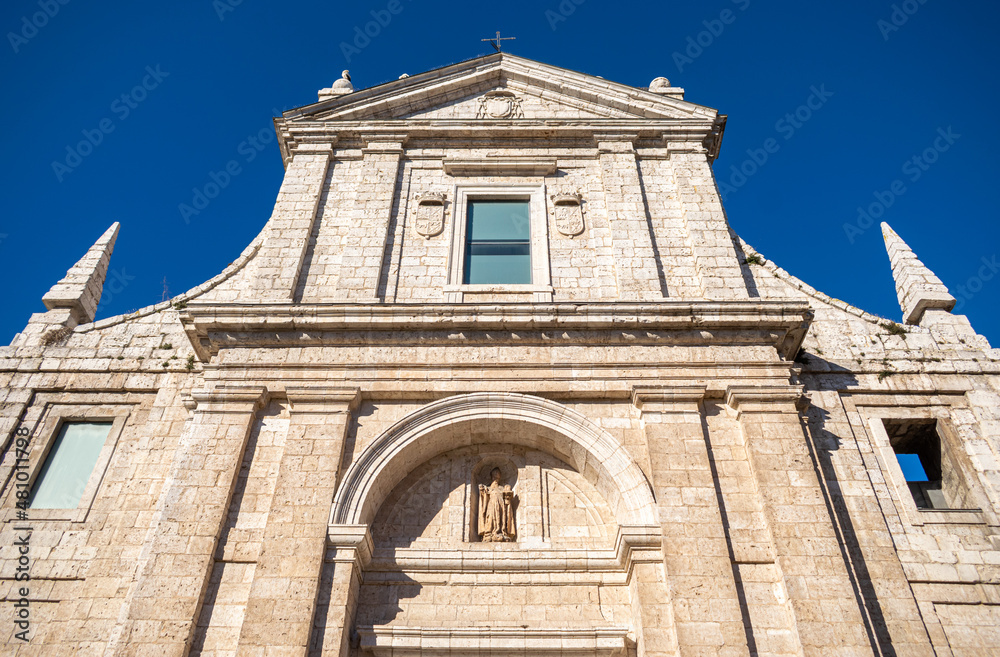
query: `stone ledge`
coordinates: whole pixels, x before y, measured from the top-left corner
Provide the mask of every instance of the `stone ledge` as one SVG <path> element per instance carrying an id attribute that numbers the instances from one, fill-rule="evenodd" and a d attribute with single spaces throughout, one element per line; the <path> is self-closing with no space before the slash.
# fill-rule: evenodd
<path id="1" fill-rule="evenodd" d="M 634 563 L 657 563 L 662 560 L 661 543 L 661 527 L 657 525 L 632 525 L 619 528 L 614 548 L 599 549 L 565 549 L 536 546 L 522 548 L 516 544 L 467 543 L 452 549 L 400 548 L 381 548 L 374 551 L 368 570 L 374 572 L 432 573 L 505 572 L 529 572 L 534 574 L 572 572 L 629 573 Z M 337 525 L 332 525 L 331 532 L 336 531 Z"/>
<path id="2" fill-rule="evenodd" d="M 474 160 L 453 160 L 447 159 L 443 161 L 443 167 L 446 173 L 455 176 L 505 175 L 514 176 L 545 176 L 554 174 L 557 169 L 556 159 L 543 159 L 523 158 L 513 159 L 485 158 Z"/>
<path id="3" fill-rule="evenodd" d="M 238 334 L 257 334 L 280 345 L 303 346 L 303 342 L 321 344 L 338 342 L 329 333 L 385 331 L 401 332 L 515 330 L 523 331 L 551 329 L 560 335 L 567 331 L 635 330 L 634 340 L 653 331 L 674 331 L 683 343 L 709 344 L 720 339 L 728 343 L 773 345 L 784 358 L 791 359 L 798 350 L 813 317 L 807 304 L 799 302 L 734 301 L 730 302 L 580 303 L 444 304 L 297 304 L 216 304 L 210 305 L 190 304 L 179 318 L 200 360 L 207 361 Z M 300 334 L 300 340 L 281 339 L 281 332 Z"/>
<path id="4" fill-rule="evenodd" d="M 600 655 L 609 657 L 624 654 L 631 643 L 628 629 L 619 627 L 601 628 L 531 628 L 492 626 L 463 628 L 383 626 L 359 628 L 360 646 L 363 651 L 371 652 L 377 657 L 416 657 L 427 654 L 445 654 L 453 656 L 508 655 Z"/>

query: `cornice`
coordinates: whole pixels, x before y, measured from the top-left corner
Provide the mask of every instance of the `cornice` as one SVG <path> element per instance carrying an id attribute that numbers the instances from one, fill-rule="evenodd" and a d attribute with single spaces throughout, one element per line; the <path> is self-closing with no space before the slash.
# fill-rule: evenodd
<path id="1" fill-rule="evenodd" d="M 608 344 L 607 332 L 620 332 L 622 343 L 772 345 L 786 360 L 794 357 L 813 317 L 807 303 L 771 301 L 709 302 L 666 302 L 654 303 L 543 303 L 477 304 L 292 304 L 284 305 L 190 304 L 181 315 L 181 322 L 196 352 L 206 362 L 221 349 L 247 342 L 242 336 L 253 338 L 253 345 L 301 346 L 371 343 L 373 332 L 393 332 L 393 341 L 426 344 L 454 341 L 453 336 L 464 332 L 463 338 L 475 341 L 477 332 L 529 332 L 542 342 L 552 342 L 570 334 L 575 343 Z"/>

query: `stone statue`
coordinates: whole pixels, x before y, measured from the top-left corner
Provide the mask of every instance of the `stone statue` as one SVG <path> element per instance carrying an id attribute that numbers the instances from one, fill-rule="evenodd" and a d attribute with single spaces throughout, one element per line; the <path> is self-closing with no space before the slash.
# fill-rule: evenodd
<path id="1" fill-rule="evenodd" d="M 510 486 L 501 484 L 501 471 L 498 467 L 491 470 L 491 483 L 488 487 L 482 484 L 479 485 L 479 499 L 478 532 L 483 542 L 511 542 L 516 540 L 516 534 L 513 509 L 513 501 L 514 495 Z"/>

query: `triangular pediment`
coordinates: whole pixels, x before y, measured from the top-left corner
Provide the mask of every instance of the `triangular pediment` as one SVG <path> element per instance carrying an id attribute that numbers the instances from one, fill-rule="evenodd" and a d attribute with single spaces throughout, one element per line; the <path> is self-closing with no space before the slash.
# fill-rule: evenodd
<path id="1" fill-rule="evenodd" d="M 540 63 L 504 53 L 479 58 L 326 100 L 285 113 L 285 120 L 334 122 L 423 120 L 544 120 L 587 121 L 640 119 L 645 120 L 677 120 L 690 119 L 713 121 L 717 115 L 716 110 L 638 88 L 607 81 L 601 78 Z"/>

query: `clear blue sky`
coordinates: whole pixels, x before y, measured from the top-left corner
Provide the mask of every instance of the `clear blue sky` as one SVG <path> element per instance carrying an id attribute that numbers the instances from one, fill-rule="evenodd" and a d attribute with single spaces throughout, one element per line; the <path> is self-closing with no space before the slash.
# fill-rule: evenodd
<path id="1" fill-rule="evenodd" d="M 253 239 L 269 216 L 283 173 L 271 120 L 274 111 L 310 103 L 348 67 L 358 89 L 488 53 L 482 39 L 498 30 L 518 38 L 507 48 L 518 55 L 640 87 L 661 75 L 686 88 L 688 100 L 719 109 L 730 117 L 716 175 L 731 186 L 725 204 L 732 227 L 767 257 L 824 292 L 886 317 L 901 318 L 877 220 L 868 230 L 845 231 L 845 224 L 858 226 L 859 206 L 879 212 L 959 297 L 975 328 L 1000 346 L 1000 274 L 983 265 L 1000 255 L 995 184 L 999 172 L 996 74 L 1000 4 L 986 1 L 948 2 L 942 0 L 769 2 L 749 0 L 650 3 L 585 0 L 485 3 L 453 3 L 401 0 L 396 15 L 385 13 L 389 0 L 342 2 L 204 0 L 176 3 L 64 0 L 7 0 L 0 11 L 4 141 L 0 263 L 8 288 L 0 326 L 0 342 L 7 343 L 42 306 L 41 297 L 115 220 L 122 225 L 99 318 L 160 302 L 165 277 L 172 297 L 219 273 Z M 202 212 L 185 223 L 178 209 L 233 159 L 241 170 Z M 374 16 L 387 21 L 362 49 L 344 50 Z M 101 142 L 77 158 L 66 152 L 86 138 Z M 759 167 L 750 158 L 770 140 L 773 151 Z M 816 89 L 825 93 L 811 111 L 800 110 Z M 733 168 L 745 167 L 750 177 L 733 177 Z"/>

